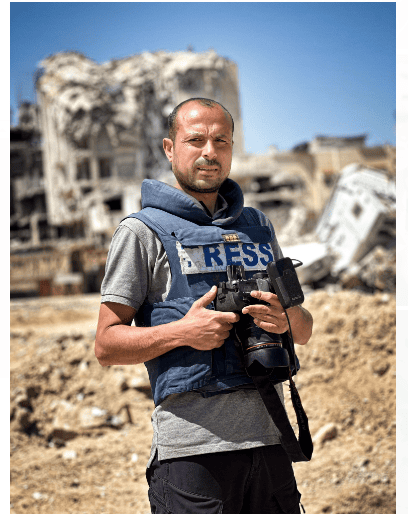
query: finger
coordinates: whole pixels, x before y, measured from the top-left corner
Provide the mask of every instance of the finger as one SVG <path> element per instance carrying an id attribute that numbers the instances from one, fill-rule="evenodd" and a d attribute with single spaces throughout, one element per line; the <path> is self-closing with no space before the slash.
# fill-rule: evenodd
<path id="1" fill-rule="evenodd" d="M 250 293 L 252 297 L 268 302 L 268 303 L 277 301 L 279 304 L 279 301 L 277 295 L 273 293 L 264 291 L 256 290 L 254 290 Z"/>
<path id="2" fill-rule="evenodd" d="M 254 312 L 256 313 L 251 314 L 253 318 L 255 318 L 262 321 L 279 324 L 282 320 L 278 317 L 270 313 L 258 312 Z"/>
<path id="3" fill-rule="evenodd" d="M 220 317 L 219 320 L 220 321 L 226 323 L 230 323 L 232 324 L 238 321 L 239 321 L 240 317 L 238 313 L 231 312 L 227 312 L 223 313 L 219 312 Z"/>
<path id="4" fill-rule="evenodd" d="M 233 328 L 233 323 L 225 323 L 220 329 L 218 333 L 218 337 L 224 340 L 230 337 L 230 332 Z"/>
<path id="5" fill-rule="evenodd" d="M 236 322 L 240 319 L 240 315 L 238 313 L 232 312 L 211 311 L 212 317 L 213 320 L 221 325 L 223 325 L 232 324 Z"/>
<path id="6" fill-rule="evenodd" d="M 193 303 L 197 307 L 202 307 L 204 308 L 208 306 L 215 298 L 217 294 L 217 286 L 214 285 L 211 289 L 200 298 Z"/>
<path id="7" fill-rule="evenodd" d="M 261 328 L 267 332 L 279 334 L 285 333 L 287 329 L 282 328 L 280 325 L 273 323 L 264 321 L 258 318 L 254 318 L 254 322 L 257 326 Z"/>
<path id="8" fill-rule="evenodd" d="M 280 313 L 276 315 L 273 313 L 269 313 L 266 315 L 262 314 L 257 316 L 260 320 L 270 323 L 272 323 L 281 328 L 288 328 L 288 325 L 286 317 L 284 313 Z"/>
<path id="9" fill-rule="evenodd" d="M 250 314 L 253 316 L 258 315 L 262 316 L 262 315 L 266 316 L 270 315 L 273 316 L 277 316 L 282 312 L 281 309 L 278 312 L 275 306 L 255 305 L 251 305 L 243 308 L 242 313 L 245 314 Z"/>

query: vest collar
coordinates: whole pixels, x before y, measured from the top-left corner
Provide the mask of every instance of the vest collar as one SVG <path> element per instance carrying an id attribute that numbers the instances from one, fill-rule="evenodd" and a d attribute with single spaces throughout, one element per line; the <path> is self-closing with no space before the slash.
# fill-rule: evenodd
<path id="1" fill-rule="evenodd" d="M 239 217 L 242 211 L 244 202 L 242 191 L 237 183 L 230 179 L 226 179 L 219 191 L 220 195 L 225 199 L 228 205 L 223 218 L 214 220 L 211 216 L 209 216 L 195 198 L 174 187 L 154 179 L 145 179 L 142 184 L 142 208 L 149 207 L 153 207 L 177 216 L 189 221 L 205 225 L 213 225 L 222 226 L 231 224 Z"/>

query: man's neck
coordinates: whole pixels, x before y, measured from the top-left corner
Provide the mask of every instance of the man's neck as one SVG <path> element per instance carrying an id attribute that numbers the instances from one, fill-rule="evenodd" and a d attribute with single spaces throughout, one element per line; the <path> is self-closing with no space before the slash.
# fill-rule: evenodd
<path id="1" fill-rule="evenodd" d="M 207 214 L 208 216 L 212 217 L 214 216 L 214 212 L 210 212 L 209 210 L 203 201 L 200 201 L 200 203 Z"/>
<path id="2" fill-rule="evenodd" d="M 201 193 L 185 189 L 176 183 L 175 187 L 183 191 L 187 194 L 193 197 L 198 201 L 203 203 L 212 216 L 214 215 L 216 204 L 218 196 L 218 191 L 211 193 Z"/>
<path id="3" fill-rule="evenodd" d="M 206 208 L 210 213 L 212 217 L 214 214 L 218 196 L 218 192 L 214 192 L 216 193 L 211 193 L 211 198 L 209 198 L 210 194 L 205 195 L 199 194 L 197 196 L 191 193 L 188 193 L 195 197 L 198 201 L 204 205 L 205 205 Z"/>

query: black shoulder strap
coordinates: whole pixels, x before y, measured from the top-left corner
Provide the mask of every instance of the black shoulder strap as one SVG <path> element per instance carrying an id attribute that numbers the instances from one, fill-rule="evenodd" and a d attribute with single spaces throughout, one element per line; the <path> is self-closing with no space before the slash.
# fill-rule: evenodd
<path id="1" fill-rule="evenodd" d="M 300 397 L 289 370 L 289 376 L 292 402 L 296 415 L 299 428 L 299 442 L 297 439 L 290 423 L 285 409 L 275 388 L 275 385 L 270 381 L 268 376 L 253 376 L 252 379 L 267 409 L 279 432 L 280 443 L 293 462 L 306 461 L 310 461 L 313 453 L 313 445 L 310 433 L 307 416 L 303 408 Z"/>

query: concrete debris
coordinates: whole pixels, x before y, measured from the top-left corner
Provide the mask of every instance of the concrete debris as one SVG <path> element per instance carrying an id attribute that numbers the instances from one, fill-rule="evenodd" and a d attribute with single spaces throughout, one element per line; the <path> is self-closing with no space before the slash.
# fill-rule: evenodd
<path id="1" fill-rule="evenodd" d="M 360 268 L 360 276 L 362 281 L 370 287 L 380 290 L 395 293 L 396 289 L 396 283 L 395 279 L 396 275 L 396 248 L 387 249 L 381 246 L 377 246 L 359 262 Z"/>
<path id="2" fill-rule="evenodd" d="M 62 454 L 62 458 L 66 460 L 75 460 L 78 456 L 76 451 L 72 450 L 65 450 Z"/>
<path id="3" fill-rule="evenodd" d="M 52 423 L 52 429 L 49 431 L 47 439 L 60 443 L 73 439 L 85 431 L 103 427 L 107 427 L 120 428 L 128 421 L 128 417 L 126 411 L 120 415 L 114 415 L 106 410 L 95 406 L 89 406 L 85 407 L 62 400 L 58 404 Z"/>
<path id="4" fill-rule="evenodd" d="M 371 360 L 370 366 L 372 371 L 375 375 L 382 376 L 389 370 L 391 365 L 390 362 L 384 361 L 384 359 L 377 358 L 372 361 Z"/>
<path id="5" fill-rule="evenodd" d="M 75 405 L 65 400 L 60 400 L 56 406 L 53 423 L 53 432 L 56 431 L 60 432 L 65 431 L 68 433 L 76 434 L 77 424 L 75 419 L 76 410 Z"/>
<path id="6" fill-rule="evenodd" d="M 37 491 L 32 494 L 32 498 L 35 500 L 39 501 L 40 500 L 46 500 L 48 499 L 48 495 Z"/>
<path id="7" fill-rule="evenodd" d="M 45 439 L 50 447 L 63 447 L 70 441 L 82 435 L 98 430 L 120 429 L 128 424 L 136 424 L 138 415 L 130 404 L 130 400 L 135 394 L 150 397 L 151 391 L 146 367 L 142 364 L 131 366 L 116 366 L 103 368 L 103 385 L 114 394 L 114 401 L 108 406 L 92 401 L 96 397 L 102 386 L 99 374 L 100 366 L 94 355 L 94 333 L 90 331 L 58 331 L 52 336 L 35 335 L 35 343 L 31 347 L 31 355 L 23 355 L 26 362 L 32 362 L 33 355 L 44 363 L 42 366 L 33 365 L 23 388 L 18 381 L 11 389 L 10 418 L 12 430 L 29 435 L 34 434 Z M 50 301 L 49 305 L 45 301 L 28 302 L 22 312 L 28 316 L 33 315 L 37 322 L 50 324 L 58 327 L 69 319 L 74 323 L 78 321 L 80 312 L 85 310 L 96 299 L 83 296 L 83 303 L 79 302 L 72 303 L 67 311 L 60 312 L 59 299 Z M 12 344 L 27 347 L 27 340 L 34 334 L 29 330 L 19 330 L 13 329 Z M 11 313 L 12 322 L 20 326 L 20 316 L 16 317 Z M 40 398 L 47 400 L 44 409 L 39 407 Z M 99 307 L 95 305 L 94 315 Z"/>
<path id="8" fill-rule="evenodd" d="M 147 390 L 150 388 L 150 384 L 148 375 L 147 371 L 143 368 L 141 368 L 140 367 L 138 376 L 135 376 L 131 378 L 129 385 L 131 388 L 141 390 Z"/>
<path id="9" fill-rule="evenodd" d="M 12 485 L 11 498 L 15 512 L 37 512 L 31 494 L 38 491 L 55 498 L 54 512 L 74 512 L 79 504 L 81 512 L 100 512 L 110 497 L 115 504 L 111 509 L 123 513 L 148 512 L 148 503 L 128 505 L 134 500 L 136 487 L 138 496 L 148 495 L 144 473 L 149 456 L 152 433 L 151 414 L 154 407 L 150 394 L 130 388 L 119 393 L 111 387 L 110 376 L 119 368 L 129 374 L 129 386 L 134 366 L 113 366 L 101 367 L 95 358 L 89 328 L 97 323 L 100 295 L 84 295 L 83 297 L 47 298 L 12 301 L 11 326 L 12 331 L 10 388 L 12 405 L 17 396 L 34 385 L 40 386 L 41 395 L 31 400 L 33 420 L 37 420 L 39 431 L 33 438 L 12 425 L 10 434 Z M 357 291 L 342 291 L 332 296 L 320 289 L 306 298 L 305 306 L 314 316 L 313 340 L 307 345 L 297 347 L 302 372 L 296 378 L 314 437 L 320 428 L 334 422 L 338 429 L 337 437 L 324 442 L 323 449 L 317 444 L 311 465 L 300 465 L 298 482 L 307 492 L 318 486 L 311 501 L 319 513 L 324 505 L 338 505 L 337 512 L 387 514 L 394 509 L 392 502 L 395 495 L 395 296 L 389 293 L 363 294 Z M 65 400 L 76 407 L 99 407 L 112 415 L 125 418 L 127 408 L 131 413 L 133 424 L 129 420 L 119 429 L 112 425 L 84 430 L 72 441 L 46 440 L 60 400 Z M 89 350 L 83 361 L 90 363 L 85 374 L 79 374 L 80 365 L 67 363 L 63 357 L 73 339 L 65 339 L 66 349 L 62 349 L 61 335 L 81 332 L 84 336 L 77 344 L 89 343 Z M 47 377 L 40 369 L 62 367 L 66 368 L 67 378 L 59 394 L 49 393 Z M 78 310 L 89 312 L 92 317 L 78 325 Z M 65 460 L 62 456 L 65 450 L 77 451 L 77 459 Z M 342 488 L 333 487 L 331 483 L 334 473 L 343 484 Z M 41 316 L 47 304 L 52 305 L 57 319 L 49 310 L 46 317 Z M 50 349 L 48 353 L 37 355 L 35 349 L 41 345 Z M 116 481 L 113 487 L 104 487 L 106 475 Z M 288 409 L 291 423 L 297 423 L 293 409 Z M 358 502 L 350 502 L 349 494 L 360 494 Z M 50 462 L 57 480 L 49 481 Z M 22 347 L 29 351 L 24 358 L 18 357 Z M 23 326 L 19 320 L 28 312 L 29 318 Z M 61 329 L 67 319 L 71 319 L 71 328 Z M 290 403 L 290 392 L 285 386 L 285 400 Z M 373 503 L 380 497 L 383 503 L 380 509 Z M 47 489 L 38 489 L 43 480 L 47 481 Z M 380 367 L 381 361 L 389 364 L 388 371 Z M 73 497 L 81 500 L 73 508 Z M 122 495 L 111 493 L 121 487 Z M 125 499 L 118 507 L 117 497 Z M 75 308 L 74 316 L 67 313 Z"/>
<path id="10" fill-rule="evenodd" d="M 351 289 L 358 286 L 369 289 L 390 292 L 395 294 L 396 290 L 396 252 L 395 248 L 387 249 L 377 245 L 373 250 L 366 255 L 362 260 L 357 263 L 351 265 L 350 267 L 339 274 L 339 282 L 344 289 Z"/>
<path id="11" fill-rule="evenodd" d="M 131 373 L 125 368 L 117 370 L 111 375 L 110 380 L 112 390 L 116 391 L 119 393 L 127 390 L 131 388 L 134 389 L 143 390 L 150 389 L 150 383 L 147 371 L 144 366 L 138 366 L 133 368 Z"/>
<path id="12" fill-rule="evenodd" d="M 302 243 L 306 243 L 306 240 L 304 232 L 305 224 L 308 218 L 308 212 L 304 205 L 296 202 L 289 212 L 289 215 L 282 231 L 282 235 L 278 238 L 281 246 L 287 246 L 292 245 L 302 239 Z M 316 236 L 312 233 L 310 233 L 308 242 L 317 241 Z"/>
<path id="13" fill-rule="evenodd" d="M 11 429 L 14 429 L 18 431 L 25 432 L 29 432 L 30 428 L 32 424 L 31 410 L 21 407 L 14 407 L 11 412 Z"/>
<path id="14" fill-rule="evenodd" d="M 51 431 L 47 433 L 47 441 L 49 441 L 50 446 L 56 446 L 60 447 L 65 446 L 66 442 L 70 440 L 75 439 L 78 435 L 78 431 L 72 430 L 66 428 L 60 429 L 56 428 L 51 430 Z"/>
<path id="15" fill-rule="evenodd" d="M 338 433 L 338 428 L 336 424 L 332 423 L 328 423 L 319 429 L 312 439 L 313 443 L 317 447 L 322 447 L 326 441 L 332 440 L 337 437 Z"/>
<path id="16" fill-rule="evenodd" d="M 226 60 L 211 51 L 204 54 L 197 54 L 190 52 L 179 52 L 172 54 L 163 51 L 154 53 L 147 52 L 119 60 L 113 60 L 100 65 L 79 54 L 71 53 L 56 54 L 41 62 L 44 72 L 39 81 L 38 88 L 46 97 L 58 98 L 58 112 L 57 123 L 60 134 L 65 134 L 74 141 L 81 142 L 92 132 L 98 132 L 98 126 L 105 125 L 109 126 L 114 141 L 119 142 L 125 129 L 134 129 L 139 122 L 149 122 L 144 128 L 147 135 L 156 139 L 159 135 L 162 122 L 162 116 L 167 117 L 174 106 L 172 93 L 180 89 L 204 89 L 203 79 L 219 81 L 219 76 L 227 65 Z M 157 112 L 146 104 L 152 100 L 156 102 Z M 205 71 L 213 72 L 205 77 L 201 75 Z"/>
<path id="17" fill-rule="evenodd" d="M 313 222 L 319 216 L 330 198 L 333 189 L 344 168 L 349 164 L 358 163 L 367 168 L 374 168 L 378 170 L 384 170 L 385 174 L 395 181 L 396 159 L 395 147 L 388 145 L 373 147 L 367 147 L 365 143 L 366 135 L 354 137 L 335 137 L 317 136 L 311 141 L 296 146 L 290 151 L 280 151 L 272 145 L 264 155 L 245 154 L 234 159 L 231 171 L 231 177 L 238 181 L 246 192 L 274 192 L 269 201 L 273 200 L 274 214 L 279 207 L 301 205 L 313 216 Z M 263 203 L 267 202 L 267 196 L 264 196 Z"/>

